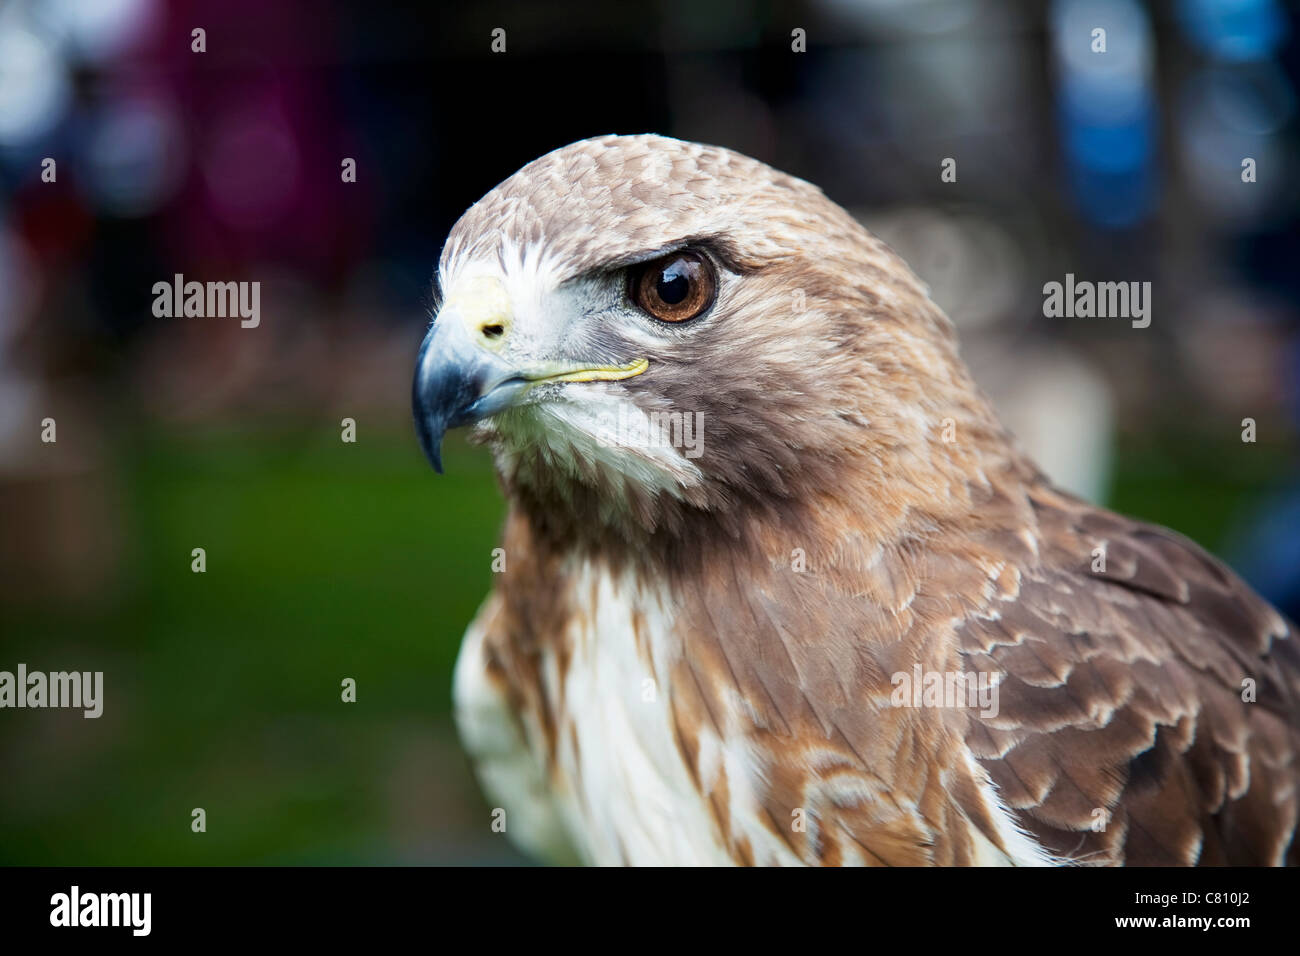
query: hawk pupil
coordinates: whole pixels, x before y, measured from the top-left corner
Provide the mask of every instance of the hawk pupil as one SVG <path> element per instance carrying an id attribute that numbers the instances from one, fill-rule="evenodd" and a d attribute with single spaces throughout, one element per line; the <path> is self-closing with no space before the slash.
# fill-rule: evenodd
<path id="1" fill-rule="evenodd" d="M 687 297 L 690 283 L 686 275 L 675 264 L 664 269 L 660 275 L 656 285 L 656 291 L 661 301 L 668 305 L 677 305 Z"/>

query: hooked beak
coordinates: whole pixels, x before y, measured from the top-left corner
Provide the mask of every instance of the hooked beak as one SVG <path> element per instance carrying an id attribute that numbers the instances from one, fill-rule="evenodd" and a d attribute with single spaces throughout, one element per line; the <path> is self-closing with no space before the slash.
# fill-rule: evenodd
<path id="1" fill-rule="evenodd" d="M 421 446 L 437 473 L 442 474 L 441 442 L 446 430 L 480 421 L 516 404 L 531 387 L 546 382 L 619 380 L 636 376 L 648 369 L 649 361 L 641 357 L 621 365 L 562 365 L 549 363 L 540 367 L 518 368 L 504 356 L 514 323 L 505 289 L 497 279 L 478 278 L 457 289 L 455 297 L 449 297 L 423 341 L 418 354 L 412 392 L 413 413 Z"/>

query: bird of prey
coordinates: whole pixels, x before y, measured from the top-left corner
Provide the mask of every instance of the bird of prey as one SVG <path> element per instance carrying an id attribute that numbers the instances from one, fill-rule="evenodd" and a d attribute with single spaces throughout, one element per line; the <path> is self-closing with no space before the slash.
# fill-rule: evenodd
<path id="1" fill-rule="evenodd" d="M 453 682 L 456 719 L 483 786 L 518 846 L 545 860 L 599 864 L 1054 865 L 1293 864 L 1300 768 L 1300 655 L 1289 623 L 1221 563 L 1178 534 L 1100 509 L 1054 488 L 1001 425 L 961 361 L 952 325 L 903 262 L 814 186 L 726 149 L 642 134 L 580 141 L 532 161 L 469 208 L 450 233 L 437 270 L 442 299 L 418 356 L 412 399 L 419 437 L 438 471 L 444 430 L 462 425 L 491 449 L 508 506 L 502 541 L 504 568 L 464 638 Z"/>

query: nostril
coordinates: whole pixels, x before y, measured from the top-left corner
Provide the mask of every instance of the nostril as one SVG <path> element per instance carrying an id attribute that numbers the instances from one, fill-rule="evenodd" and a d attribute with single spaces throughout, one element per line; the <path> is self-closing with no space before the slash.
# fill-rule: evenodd
<path id="1" fill-rule="evenodd" d="M 502 336 L 505 330 L 503 325 L 499 324 L 490 324 L 482 327 L 481 332 L 487 339 L 496 339 Z"/>

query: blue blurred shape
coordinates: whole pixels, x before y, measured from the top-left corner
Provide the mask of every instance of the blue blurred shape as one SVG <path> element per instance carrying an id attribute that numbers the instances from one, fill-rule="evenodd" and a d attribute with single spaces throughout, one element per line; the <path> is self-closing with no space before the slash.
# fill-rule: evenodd
<path id="1" fill-rule="evenodd" d="M 1057 0 L 1052 9 L 1053 44 L 1059 83 L 1057 110 L 1072 195 L 1083 217 L 1104 228 L 1126 228 L 1141 222 L 1153 208 L 1157 186 L 1155 167 L 1157 108 L 1152 90 L 1153 40 L 1147 14 L 1134 0 Z"/>
<path id="2" fill-rule="evenodd" d="M 1245 529 L 1239 533 L 1233 551 L 1233 563 L 1260 594 L 1292 618 L 1300 619 L 1300 537 L 1294 532 L 1300 525 L 1300 487 L 1292 487 L 1267 501 L 1252 517 Z"/>
<path id="3" fill-rule="evenodd" d="M 1178 8 L 1179 18 L 1186 33 L 1193 42 L 1216 58 L 1233 61 L 1248 61 L 1268 58 L 1283 44 L 1288 32 L 1287 20 L 1276 0 L 1182 0 Z"/>
<path id="4" fill-rule="evenodd" d="M 1154 151 L 1155 125 L 1155 109 L 1151 100 L 1143 95 L 1137 108 L 1114 114 L 1112 118 L 1098 117 L 1067 90 L 1059 105 L 1067 153 L 1073 162 L 1086 169 L 1112 174 L 1138 170 L 1148 163 Z"/>

